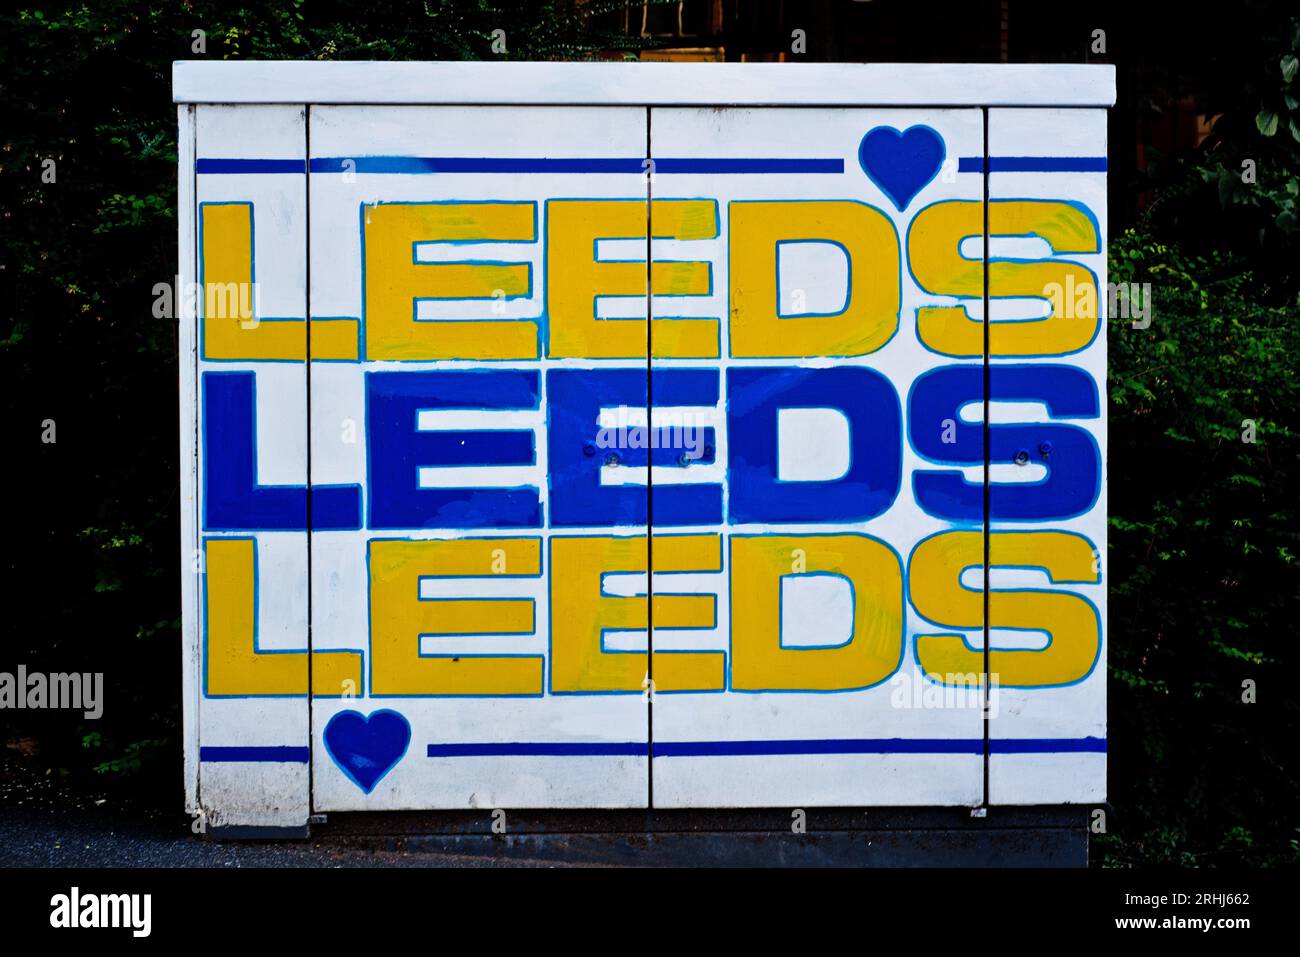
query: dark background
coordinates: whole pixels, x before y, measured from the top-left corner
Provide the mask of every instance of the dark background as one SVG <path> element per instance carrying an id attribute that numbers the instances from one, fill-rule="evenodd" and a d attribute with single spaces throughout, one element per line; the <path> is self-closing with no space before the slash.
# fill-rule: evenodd
<path id="1" fill-rule="evenodd" d="M 1300 603 L 1300 443 L 1297 439 L 1300 259 L 1295 202 L 1300 185 L 1300 25 L 1293 3 L 1184 4 L 996 2 L 689 0 L 684 3 L 313 0 L 239 3 L 172 0 L 7 5 L 0 17 L 0 380 L 3 421 L 0 670 L 105 672 L 105 716 L 94 723 L 72 713 L 0 711 L 0 804 L 98 802 L 124 809 L 180 809 L 178 416 L 175 322 L 153 318 L 154 286 L 175 274 L 175 115 L 169 69 L 174 59 L 530 59 L 609 58 L 819 61 L 1114 62 L 1120 95 L 1109 122 L 1111 280 L 1153 283 L 1156 315 L 1144 332 L 1113 319 L 1110 332 L 1110 810 L 1107 833 L 1094 839 L 1094 859 L 1104 864 L 1273 865 L 1300 861 L 1293 682 Z M 791 53 L 792 30 L 806 30 L 806 53 Z M 493 54 L 491 34 L 504 28 L 509 52 Z M 1257 443 L 1241 442 L 1243 419 L 1257 422 Z M 41 183 L 43 159 L 56 160 L 56 183 Z M 191 51 L 194 29 L 206 31 L 206 53 Z M 1254 161 L 1258 181 L 1241 182 L 1242 161 Z M 42 443 L 45 420 L 55 420 L 57 442 Z M 1242 702 L 1244 681 L 1255 681 L 1257 703 Z"/>

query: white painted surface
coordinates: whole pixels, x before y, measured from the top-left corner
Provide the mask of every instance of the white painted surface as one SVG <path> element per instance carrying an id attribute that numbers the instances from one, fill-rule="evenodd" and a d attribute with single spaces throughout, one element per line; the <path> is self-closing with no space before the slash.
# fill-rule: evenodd
<path id="1" fill-rule="evenodd" d="M 870 204 L 888 216 L 901 242 L 918 209 L 944 199 L 979 200 L 982 187 L 979 175 L 937 175 L 900 212 L 864 172 L 857 158 L 863 135 L 878 125 L 903 130 L 922 123 L 943 136 L 949 157 L 983 155 L 982 117 L 979 110 L 652 109 L 651 153 L 666 156 L 842 158 L 843 173 L 795 176 L 686 174 L 656 178 L 655 197 L 717 197 L 721 208 L 719 239 L 692 243 L 692 257 L 707 258 L 714 268 L 714 295 L 695 304 L 691 315 L 728 316 L 729 261 L 728 204 L 749 200 L 849 200 Z M 982 799 L 983 760 L 976 754 L 843 754 L 655 757 L 654 795 L 655 807 L 727 806 L 977 805 Z M 977 707 L 940 709 L 894 706 L 895 695 L 926 683 L 911 651 L 912 636 L 925 625 L 909 606 L 899 671 L 872 689 L 845 691 L 657 695 L 654 706 L 654 742 L 874 739 L 981 739 L 983 721 Z M 913 283 L 903 258 L 900 274 L 871 271 L 875 263 L 856 264 L 855 283 L 902 283 L 898 332 L 879 350 L 856 358 L 655 360 L 656 368 L 720 365 L 723 370 L 722 408 L 726 402 L 725 370 L 732 368 L 868 368 L 890 378 L 902 409 L 902 476 L 899 496 L 883 515 L 866 522 L 715 526 L 728 543 L 738 535 L 863 533 L 887 542 L 905 567 L 915 543 L 953 526 L 922 512 L 910 488 L 913 470 L 926 466 L 906 439 L 907 390 L 917 375 L 954 361 L 925 350 L 913 333 L 917 306 L 936 302 Z M 719 620 L 716 629 L 688 638 L 688 631 L 656 632 L 655 649 L 730 650 L 733 605 L 753 599 L 729 590 L 730 548 L 723 547 L 724 573 L 705 586 L 718 595 Z M 803 630 L 830 636 L 823 644 L 841 640 L 841 617 L 833 604 L 810 609 Z M 830 450 L 805 435 L 814 452 L 804 468 L 829 467 Z M 724 358 L 730 351 L 728 322 L 720 323 Z M 728 455 L 728 436 L 719 438 L 719 459 Z M 843 282 L 828 272 L 820 281 Z"/>
<path id="2" fill-rule="evenodd" d="M 832 481 L 842 477 L 850 469 L 850 423 L 840 410 L 825 408 L 791 408 L 779 410 L 777 422 L 778 436 L 778 478 L 784 481 Z"/>
<path id="3" fill-rule="evenodd" d="M 539 742 L 648 742 L 648 708 L 640 694 L 548 695 L 543 697 L 314 699 L 315 807 L 319 810 L 533 807 L 641 807 L 648 801 L 648 758 L 626 756 L 426 757 L 428 744 Z M 552 197 L 645 199 L 647 183 L 641 174 L 362 174 L 348 178 L 340 174 L 312 174 L 312 311 L 317 316 L 360 316 L 363 286 L 359 224 L 362 204 L 500 200 L 537 202 L 537 242 L 504 244 L 417 244 L 421 261 L 497 259 L 531 264 L 532 295 L 503 303 L 451 301 L 441 311 L 462 318 L 542 318 L 546 299 L 545 202 Z M 311 108 L 312 157 L 379 155 L 529 157 L 561 154 L 567 157 L 638 157 L 645 153 L 645 110 L 639 109 L 340 107 Z M 420 372 L 460 368 L 529 369 L 541 372 L 558 367 L 635 366 L 635 362 L 546 359 L 484 363 L 465 360 L 312 364 L 313 484 L 367 484 L 365 374 L 374 370 Z M 552 534 L 578 534 L 583 529 L 475 531 L 428 527 L 401 531 L 333 531 L 313 534 L 314 648 L 367 648 L 369 623 L 367 541 L 376 538 L 456 538 L 513 535 L 542 538 L 544 557 Z M 334 713 L 355 709 L 367 714 L 378 708 L 398 709 L 410 722 L 412 734 L 407 756 L 366 795 L 341 773 L 325 751 L 321 735 Z M 533 429 L 537 454 L 536 466 L 421 468 L 423 487 L 497 487 L 520 484 L 538 486 L 547 509 L 547 450 L 542 411 L 425 411 L 418 416 L 422 430 L 474 427 Z M 537 630 L 530 636 L 424 637 L 423 653 L 547 655 L 550 613 L 549 574 L 533 579 L 425 581 L 422 596 L 532 598 Z M 622 314 L 646 316 L 644 296 L 622 300 Z M 601 253 L 612 258 L 645 258 L 644 238 L 622 253 Z M 645 534 L 645 525 L 588 530 L 593 534 Z M 340 424 L 347 419 L 357 423 L 356 443 L 341 442 Z M 639 649 L 646 649 L 645 630 L 639 633 Z M 550 687 L 550 655 L 544 685 Z"/>
<path id="4" fill-rule="evenodd" d="M 1084 515 L 1042 523 L 991 522 L 994 532 L 1048 528 L 1081 534 L 1091 541 L 1099 557 L 1100 581 L 1095 584 L 1073 583 L 1062 587 L 1087 599 L 1099 610 L 1101 643 L 1095 668 L 1084 680 L 1067 687 L 1036 689 L 1002 688 L 999 714 L 990 721 L 990 737 L 995 743 L 1023 739 L 1106 739 L 1107 631 L 1107 472 L 1107 348 L 1106 323 L 1103 318 L 1098 335 L 1085 349 L 1072 355 L 1028 360 L 1076 367 L 1086 371 L 1096 383 L 1100 397 L 1101 418 L 1050 420 L 1043 405 L 1008 408 L 997 402 L 990 409 L 990 423 L 1056 421 L 1085 429 L 1092 435 L 1102 453 L 1100 498 Z M 1094 803 L 1106 800 L 1106 753 L 1001 754 L 996 752 L 990 756 L 989 799 L 992 804 Z M 989 110 L 989 141 L 991 155 L 1106 156 L 1107 117 L 1104 110 Z M 1056 258 L 1082 263 L 1096 275 L 1102 301 L 1097 306 L 1104 316 L 1104 292 L 1107 279 L 1107 188 L 1105 172 L 992 172 L 989 181 L 990 199 L 1017 198 L 1056 199 L 1082 204 L 1098 221 L 1102 245 L 1098 253 L 1060 255 Z M 1042 572 L 1022 569 L 997 569 L 991 577 L 991 587 L 1044 588 L 1046 580 Z M 1040 315 L 1015 299 L 1007 307 L 1020 309 L 1016 316 Z M 995 648 L 1015 633 L 994 630 L 992 637 Z M 1015 360 L 994 358 L 993 365 L 1008 364 Z"/>
<path id="5" fill-rule="evenodd" d="M 197 346 L 198 318 L 177 307 L 176 301 L 196 280 L 195 123 L 193 106 L 178 105 L 178 260 L 173 302 L 178 326 L 178 358 L 180 443 L 179 476 L 182 588 L 182 702 L 185 804 L 187 813 L 195 814 L 199 807 L 199 714 L 201 654 L 199 610 L 201 577 L 196 564 L 201 554 L 197 520 L 198 474 L 196 435 L 198 413 Z"/>
<path id="6" fill-rule="evenodd" d="M 306 314 L 306 192 L 303 176 L 246 176 L 196 175 L 196 203 L 252 202 L 256 282 L 261 286 L 260 316 L 301 317 Z M 306 381 L 305 362 L 214 361 L 205 358 L 199 338 L 198 377 L 215 372 L 252 371 L 255 377 L 257 478 L 261 485 L 306 484 Z M 209 825 L 302 826 L 310 815 L 306 763 L 250 761 L 202 761 L 199 770 L 199 800 Z M 256 538 L 257 584 L 257 647 L 270 651 L 304 651 L 308 648 L 307 539 L 306 531 L 204 531 L 201 538 Z M 196 106 L 196 154 L 208 158 L 253 157 L 302 160 L 305 155 L 305 116 L 300 106 Z M 213 697 L 204 689 L 199 705 L 198 735 L 200 746 L 227 748 L 306 746 L 309 738 L 306 697 Z M 200 430 L 197 517 L 203 521 L 204 450 Z M 197 628 L 202 652 L 206 656 L 206 604 L 200 590 Z M 196 677 L 202 689 L 204 669 Z"/>
<path id="7" fill-rule="evenodd" d="M 175 102 L 361 104 L 520 104 L 798 106 L 916 105 L 953 106 L 1111 106 L 1115 99 L 1115 67 L 1107 64 L 866 64 L 566 62 L 388 62 L 174 61 L 173 90 Z"/>
<path id="8" fill-rule="evenodd" d="M 905 564 L 918 541 L 955 526 L 923 512 L 913 497 L 912 475 L 929 466 L 908 442 L 907 392 L 919 375 L 961 361 L 924 349 L 915 336 L 916 308 L 956 301 L 923 293 L 903 262 L 900 330 L 885 346 L 863 358 L 728 359 L 728 203 L 756 199 L 849 199 L 870 204 L 889 216 L 903 244 L 916 211 L 941 199 L 980 200 L 984 181 L 977 172 L 937 176 L 900 212 L 858 167 L 857 144 L 872 126 L 930 125 L 944 137 L 950 158 L 985 155 L 980 109 L 838 108 L 835 103 L 1106 105 L 1114 99 L 1111 67 L 574 64 L 177 64 L 177 102 L 361 104 L 309 108 L 312 156 L 635 157 L 645 155 L 648 118 L 655 157 L 842 157 L 844 172 L 821 175 L 657 174 L 654 197 L 717 199 L 721 232 L 716 240 L 653 241 L 654 258 L 708 260 L 714 282 L 709 296 L 655 296 L 652 314 L 718 317 L 723 359 L 655 360 L 656 368 L 737 368 L 747 366 L 866 367 L 888 375 L 903 407 L 902 486 L 891 509 L 866 523 L 655 528 L 655 532 L 722 534 L 723 572 L 654 576 L 654 591 L 717 596 L 715 627 L 655 631 L 655 650 L 731 652 L 731 605 L 728 540 L 742 534 L 865 533 L 890 543 Z M 649 710 L 638 694 L 524 698 L 406 698 L 314 699 L 305 699 L 214 699 L 202 695 L 202 592 L 198 575 L 183 585 L 187 807 L 207 809 L 216 824 L 302 825 L 310 811 L 425 808 L 644 807 L 651 799 L 649 759 L 637 756 L 425 757 L 429 743 L 649 742 Z M 307 314 L 307 182 L 311 189 L 311 313 L 318 318 L 361 315 L 360 218 L 362 203 L 500 199 L 538 202 L 538 242 L 479 245 L 474 257 L 528 261 L 534 270 L 531 295 L 503 303 L 421 302 L 419 319 L 544 317 L 546 200 L 560 197 L 645 198 L 645 179 L 634 173 L 429 174 L 193 174 L 193 158 L 303 159 L 303 106 L 180 106 L 180 275 L 195 278 L 196 202 L 253 202 L 263 315 Z M 653 806 L 977 805 L 983 800 L 984 760 L 979 754 L 835 753 L 655 757 Z M 661 693 L 653 703 L 653 738 L 658 743 L 857 739 L 983 739 L 984 720 L 976 708 L 898 706 L 896 688 L 924 685 L 913 648 L 916 634 L 949 631 L 921 618 L 909 602 L 898 681 L 844 693 Z M 258 480 L 265 485 L 306 483 L 308 391 L 303 363 L 202 361 L 193 326 L 181 321 L 182 547 L 188 573 L 202 509 L 193 433 L 199 378 L 207 370 L 253 370 L 257 378 Z M 366 544 L 377 537 L 433 538 L 537 533 L 427 529 L 314 532 L 310 539 L 312 648 L 369 652 Z M 483 363 L 446 359 L 438 362 L 316 362 L 311 375 L 311 481 L 316 485 L 366 483 L 365 371 L 474 369 Z M 1004 690 L 989 732 L 995 741 L 1105 736 L 1105 646 L 1093 674 L 1071 688 Z M 262 650 L 302 650 L 307 644 L 308 546 L 304 532 L 229 532 L 257 539 L 259 643 Z M 987 796 L 994 805 L 1104 800 L 1105 754 L 993 754 Z M 1099 109 L 992 109 L 987 152 L 995 156 L 1105 156 L 1105 112 Z M 408 752 L 369 794 L 348 780 L 322 747 L 323 729 L 336 712 L 399 709 L 412 725 Z M 421 639 L 422 652 L 481 653 L 485 640 L 504 654 L 546 653 L 550 568 L 540 578 L 516 582 L 422 583 L 422 596 L 528 597 L 535 601 L 537 629 L 533 635 Z M 424 485 L 541 483 L 545 507 L 547 460 L 544 414 L 422 412 L 420 428 L 516 427 L 535 432 L 537 465 L 507 469 L 424 469 Z M 802 408 L 782 417 L 784 479 L 807 482 L 843 470 L 842 436 Z M 791 587 L 791 647 L 832 644 L 845 638 L 845 590 L 835 581 Z M 1105 232 L 1105 173 L 991 173 L 991 196 L 1058 198 L 1087 204 Z M 655 485 L 724 481 L 728 462 L 725 385 L 718 406 L 688 411 L 717 432 L 715 464 L 652 470 Z M 798 280 L 811 288 L 807 312 L 823 311 L 844 292 L 844 266 L 833 258 L 795 255 L 781 288 Z M 306 764 L 197 762 L 197 746 L 269 747 L 311 744 L 313 795 Z M 1061 528 L 1088 536 L 1105 553 L 1105 493 L 1080 518 L 1005 528 Z M 634 360 L 545 359 L 492 366 L 537 369 L 645 368 Z M 1105 343 L 1103 335 L 1077 355 L 1028 361 L 1075 364 L 1095 377 L 1104 396 Z M 1042 403 L 993 403 L 992 423 L 1047 421 Z M 991 255 L 1039 259 L 1051 254 L 1028 240 L 993 238 Z M 1041 300 L 995 301 L 994 320 L 1042 316 Z M 645 240 L 600 240 L 603 259 L 644 259 Z M 646 486 L 650 469 L 606 466 L 602 483 Z M 607 103 L 610 107 L 390 106 L 395 103 Z M 644 630 L 609 633 L 608 651 L 645 650 L 651 639 Z M 600 302 L 600 316 L 646 315 L 644 296 Z M 995 569 L 991 588 L 1042 584 L 1032 571 Z M 607 594 L 644 594 L 643 575 L 610 575 Z M 1040 647 L 1043 635 L 993 631 L 994 646 Z M 1046 470 L 997 464 L 989 480 L 1039 479 Z M 419 261 L 454 261 L 459 251 L 421 242 L 411 252 Z M 1097 586 L 1066 585 L 1105 610 L 1105 577 Z M 563 534 L 644 534 L 642 527 L 563 529 Z M 972 236 L 960 246 L 964 257 L 980 258 L 983 240 Z M 1086 261 L 1105 283 L 1104 247 Z M 1105 450 L 1103 418 L 1085 425 Z M 339 441 L 345 421 L 355 422 L 356 442 Z M 981 421 L 977 402 L 960 411 L 963 421 Z M 733 110 L 657 106 L 746 104 Z M 961 468 L 968 481 L 980 481 L 982 466 Z M 975 628 L 962 633 L 973 648 L 984 640 Z M 752 108 L 767 103 L 798 103 L 800 108 Z M 964 302 L 978 319 L 982 302 Z"/>

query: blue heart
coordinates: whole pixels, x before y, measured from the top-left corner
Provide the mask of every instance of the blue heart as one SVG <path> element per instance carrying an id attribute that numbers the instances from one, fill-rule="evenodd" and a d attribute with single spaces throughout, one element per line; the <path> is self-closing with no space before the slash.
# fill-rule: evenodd
<path id="1" fill-rule="evenodd" d="M 383 709 L 366 716 L 356 711 L 343 711 L 335 714 L 326 725 L 324 732 L 324 743 L 329 756 L 344 773 L 367 794 L 371 793 L 379 781 L 398 764 L 407 751 L 411 736 L 410 725 L 406 718 L 395 711 Z"/>
<path id="2" fill-rule="evenodd" d="M 901 133 L 893 127 L 882 126 L 873 128 L 862 139 L 859 149 L 859 161 L 865 173 L 891 200 L 901 213 L 914 197 L 938 174 L 947 153 L 942 137 L 930 127 L 918 124 Z"/>

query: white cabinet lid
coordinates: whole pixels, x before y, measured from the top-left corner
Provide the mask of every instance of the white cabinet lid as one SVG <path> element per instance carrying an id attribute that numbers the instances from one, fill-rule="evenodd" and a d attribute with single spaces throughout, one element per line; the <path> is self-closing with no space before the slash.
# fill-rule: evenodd
<path id="1" fill-rule="evenodd" d="M 882 64 L 591 62 L 521 62 L 174 61 L 173 92 L 176 103 L 221 103 L 587 105 L 812 106 L 1033 106 L 1108 107 L 1115 103 L 1115 68 L 1109 64 Z"/>

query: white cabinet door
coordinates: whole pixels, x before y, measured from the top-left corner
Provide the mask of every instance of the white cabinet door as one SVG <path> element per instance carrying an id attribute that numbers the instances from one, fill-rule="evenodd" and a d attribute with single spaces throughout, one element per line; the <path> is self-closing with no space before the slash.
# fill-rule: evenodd
<path id="1" fill-rule="evenodd" d="M 195 273 L 201 285 L 197 299 L 197 554 L 191 570 L 198 571 L 198 803 L 207 824 L 234 826 L 303 826 L 309 816 L 307 403 L 306 334 L 307 211 L 304 108 L 295 106 L 199 106 L 195 108 Z"/>
<path id="2" fill-rule="evenodd" d="M 648 803 L 648 723 L 645 612 L 645 593 L 647 489 L 628 482 L 598 440 L 605 420 L 645 409 L 646 110 L 636 108 L 336 107 L 311 109 L 311 473 L 315 494 L 339 496 L 327 525 L 319 499 L 312 524 L 313 648 L 349 663 L 313 688 L 314 799 L 318 810 L 505 807 L 640 807 Z"/>
<path id="3" fill-rule="evenodd" d="M 1091 803 L 1105 801 L 1106 755 L 1106 481 L 1106 120 L 1105 110 L 1043 109 L 989 109 L 990 286 L 990 423 L 991 427 L 990 580 L 991 672 L 999 676 L 998 706 L 990 716 L 989 801 L 994 804 Z M 1028 456 L 1025 466 L 1014 465 L 1016 455 Z"/>
<path id="4" fill-rule="evenodd" d="M 654 806 L 976 805 L 983 799 L 983 744 L 979 664 L 953 676 L 928 674 L 916 654 L 920 636 L 940 631 L 977 641 L 984 625 L 978 600 L 961 621 L 938 622 L 953 544 L 983 537 L 981 427 L 967 422 L 967 407 L 983 405 L 982 351 L 952 353 L 946 338 L 981 318 L 982 266 L 979 249 L 959 254 L 962 222 L 982 227 L 982 180 L 964 166 L 984 153 L 980 110 L 655 108 L 651 112 L 654 260 L 702 260 L 706 275 L 684 272 L 652 302 L 653 414 L 668 424 L 678 411 L 702 438 L 703 456 L 688 447 L 652 471 L 656 602 L 683 602 L 678 593 L 707 594 L 700 607 L 665 610 L 656 620 L 652 751 Z M 953 317 L 957 294 L 973 318 Z M 919 610 L 912 601 L 919 582 L 927 586 Z M 687 242 L 674 238 L 683 223 L 693 228 Z"/>

